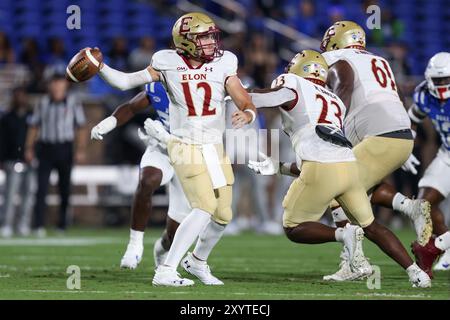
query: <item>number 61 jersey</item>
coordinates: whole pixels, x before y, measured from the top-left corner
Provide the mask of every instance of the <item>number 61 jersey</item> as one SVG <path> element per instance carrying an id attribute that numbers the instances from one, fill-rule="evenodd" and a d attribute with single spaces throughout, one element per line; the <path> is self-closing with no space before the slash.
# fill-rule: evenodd
<path id="1" fill-rule="evenodd" d="M 352 68 L 354 75 L 354 86 L 348 113 L 344 121 L 344 125 L 347 136 L 351 141 L 355 145 L 368 136 L 374 136 L 394 131 L 408 129 L 410 128 L 410 121 L 406 111 L 399 97 L 393 72 L 386 60 L 367 51 L 354 49 L 339 49 L 341 50 L 330 51 L 322 53 L 329 66 L 340 60 L 348 62 Z"/>
<path id="2" fill-rule="evenodd" d="M 327 134 L 331 140 L 337 134 L 342 135 L 342 120 L 347 108 L 335 94 L 324 88 L 296 75 L 291 73 L 287 73 L 279 76 L 273 83 L 272 87 L 283 87 L 294 91 L 296 98 L 291 108 L 280 107 L 283 129 L 289 136 L 296 154 L 301 160 L 314 161 L 325 163 L 355 161 L 355 157 L 350 147 L 344 147 L 328 141 Z M 325 132 L 319 130 L 319 128 L 327 130 Z"/>
<path id="3" fill-rule="evenodd" d="M 223 144 L 223 135 L 225 128 L 225 100 L 226 92 L 225 85 L 227 78 L 237 74 L 237 57 L 232 53 L 226 50 L 222 57 L 217 58 L 210 62 L 196 67 L 191 66 L 187 58 L 179 54 L 174 50 L 162 50 L 155 53 L 152 58 L 151 66 L 161 74 L 161 80 L 168 93 L 170 103 L 169 107 L 170 121 L 170 132 L 184 141 L 193 144 Z"/>

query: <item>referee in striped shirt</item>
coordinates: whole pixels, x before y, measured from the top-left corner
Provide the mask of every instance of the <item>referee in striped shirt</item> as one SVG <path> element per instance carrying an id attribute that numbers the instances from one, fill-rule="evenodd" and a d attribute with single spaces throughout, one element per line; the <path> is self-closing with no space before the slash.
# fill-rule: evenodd
<path id="1" fill-rule="evenodd" d="M 87 140 L 87 132 L 84 127 L 86 122 L 84 111 L 82 106 L 73 95 L 68 94 L 68 83 L 62 70 L 55 70 L 47 71 L 48 93 L 40 99 L 29 122 L 30 126 L 25 147 L 25 159 L 29 164 L 37 160 L 38 166 L 38 185 L 34 213 L 34 227 L 38 236 L 45 236 L 46 232 L 44 228 L 45 224 L 46 198 L 48 191 L 50 174 L 53 169 L 57 169 L 59 193 L 61 198 L 59 216 L 58 229 L 64 231 L 67 226 L 67 214 L 71 185 L 71 171 L 73 166 L 74 158 L 77 163 L 85 162 L 85 152 Z"/>

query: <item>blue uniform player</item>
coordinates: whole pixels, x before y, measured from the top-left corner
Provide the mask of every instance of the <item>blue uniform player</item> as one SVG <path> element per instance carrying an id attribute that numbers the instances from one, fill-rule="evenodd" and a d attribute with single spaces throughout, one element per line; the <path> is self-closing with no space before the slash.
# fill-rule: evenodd
<path id="1" fill-rule="evenodd" d="M 164 86 L 159 82 L 153 82 L 145 85 L 145 91 L 149 100 L 150 100 L 152 106 L 156 112 L 159 121 L 163 124 L 165 129 L 169 132 L 169 99 L 166 92 Z"/>
<path id="2" fill-rule="evenodd" d="M 445 223 L 444 216 L 439 207 L 440 203 L 450 195 L 450 53 L 441 52 L 433 56 L 429 62 L 425 74 L 426 80 L 417 87 L 413 97 L 414 103 L 408 113 L 413 123 L 413 127 L 422 122 L 426 117 L 430 118 L 441 139 L 441 146 L 435 158 L 426 170 L 423 177 L 419 182 L 419 198 L 428 200 L 432 207 L 431 214 L 434 235 L 426 246 L 420 246 L 416 241 L 412 246 L 418 265 L 432 277 L 431 269 L 434 262 L 444 251 L 445 253 L 434 270 L 450 270 L 450 233 Z M 416 160 L 413 156 L 407 162 L 411 163 Z"/>
<path id="3" fill-rule="evenodd" d="M 169 249 L 179 223 L 190 213 L 191 209 L 168 157 L 167 152 L 156 140 L 147 140 L 147 148 L 141 159 L 139 182 L 135 194 L 132 206 L 132 214 L 129 243 L 120 264 L 121 268 L 135 269 L 141 261 L 143 254 L 143 241 L 144 231 L 152 211 L 152 196 L 155 191 L 162 186 L 168 184 L 169 194 L 169 204 L 166 228 L 161 238 L 155 242 L 154 251 L 155 267 L 163 262 L 166 254 Z M 113 114 L 102 121 L 91 130 L 91 139 L 102 140 L 104 135 L 111 131 L 116 127 L 125 124 L 136 114 L 152 107 L 157 114 L 157 118 L 163 125 L 165 130 L 169 131 L 169 100 L 163 85 L 159 82 L 154 82 L 145 85 L 145 89 L 129 101 L 117 107 Z"/>

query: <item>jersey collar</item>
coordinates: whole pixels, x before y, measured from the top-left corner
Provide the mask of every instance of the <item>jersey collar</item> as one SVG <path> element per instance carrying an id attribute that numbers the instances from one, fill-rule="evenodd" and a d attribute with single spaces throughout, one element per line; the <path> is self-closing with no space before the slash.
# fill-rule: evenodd
<path id="1" fill-rule="evenodd" d="M 188 59 L 185 55 L 179 54 L 179 55 L 188 67 L 190 69 L 200 69 L 203 65 L 204 63 L 203 62 L 198 66 L 196 67 L 192 66 Z"/>

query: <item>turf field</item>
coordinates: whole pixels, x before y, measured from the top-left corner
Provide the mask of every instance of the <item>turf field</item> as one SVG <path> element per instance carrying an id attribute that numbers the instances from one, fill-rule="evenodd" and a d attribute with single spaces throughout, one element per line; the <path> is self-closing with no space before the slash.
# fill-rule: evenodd
<path id="1" fill-rule="evenodd" d="M 406 273 L 373 245 L 366 240 L 365 245 L 365 252 L 371 259 L 371 263 L 381 267 L 381 289 L 368 289 L 365 281 L 349 283 L 329 283 L 321 280 L 323 275 L 336 271 L 340 247 L 335 243 L 320 245 L 297 245 L 290 242 L 283 236 L 264 236 L 250 233 L 238 236 L 225 237 L 210 258 L 210 265 L 215 274 L 225 282 L 224 287 L 209 287 L 199 284 L 191 288 L 170 288 L 152 287 L 151 283 L 153 272 L 152 245 L 160 233 L 160 229 L 147 232 L 145 239 L 146 250 L 143 261 L 137 270 L 119 270 L 119 262 L 128 241 L 128 231 L 124 229 L 117 230 L 85 230 L 77 229 L 69 231 L 66 236 L 51 235 L 44 239 L 18 239 L 0 240 L 0 299 L 239 299 L 442 299 L 450 299 L 450 273 L 444 272 L 436 273 L 432 289 L 415 289 L 410 286 Z M 81 290 L 67 290 L 66 282 L 69 275 L 65 271 L 69 265 L 78 265 L 81 271 Z M 409 244 L 413 237 L 412 231 L 398 232 L 404 244 Z"/>

